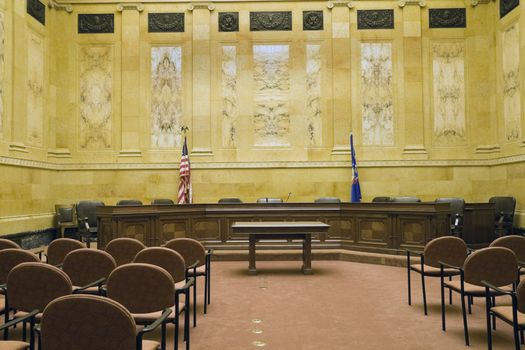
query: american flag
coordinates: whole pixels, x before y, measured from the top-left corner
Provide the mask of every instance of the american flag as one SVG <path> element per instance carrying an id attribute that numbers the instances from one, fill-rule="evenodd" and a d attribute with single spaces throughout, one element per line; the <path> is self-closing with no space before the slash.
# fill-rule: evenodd
<path id="1" fill-rule="evenodd" d="M 351 132 L 350 137 L 351 154 L 352 166 L 352 173 L 351 198 L 351 202 L 360 202 L 362 197 L 361 195 L 361 191 L 360 187 L 357 167 L 355 150 L 353 142 L 353 135 Z"/>
<path id="2" fill-rule="evenodd" d="M 180 179 L 178 195 L 178 204 L 186 204 L 192 202 L 192 193 L 190 173 L 190 162 L 189 158 L 187 144 L 187 140 L 185 136 L 184 142 L 180 164 L 180 168 L 179 173 Z"/>

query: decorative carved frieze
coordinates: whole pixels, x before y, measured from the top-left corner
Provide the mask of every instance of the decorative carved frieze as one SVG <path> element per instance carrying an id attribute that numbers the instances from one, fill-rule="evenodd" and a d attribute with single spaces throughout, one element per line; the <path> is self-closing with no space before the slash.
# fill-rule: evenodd
<path id="1" fill-rule="evenodd" d="M 188 7 L 188 11 L 191 11 L 201 9 L 212 11 L 215 9 L 215 5 L 213 3 L 205 2 L 195 2 L 197 3 L 193 3 Z"/>
<path id="2" fill-rule="evenodd" d="M 78 14 L 78 33 L 114 33 L 114 14 Z"/>
<path id="3" fill-rule="evenodd" d="M 442 8 L 440 9 L 429 9 L 429 28 L 466 28 L 466 8 Z"/>
<path id="4" fill-rule="evenodd" d="M 387 9 L 385 10 L 358 10 L 357 13 L 358 25 L 358 29 L 394 29 L 394 11 L 391 9 Z"/>
<path id="5" fill-rule="evenodd" d="M 27 13 L 29 14 L 43 25 L 45 25 L 45 5 L 38 0 L 27 0 Z"/>
<path id="6" fill-rule="evenodd" d="M 500 18 L 502 18 L 519 5 L 519 0 L 500 0 Z"/>
<path id="7" fill-rule="evenodd" d="M 401 0 L 399 1 L 398 2 L 398 6 L 401 8 L 403 8 L 408 5 L 416 5 L 422 8 L 426 6 L 426 2 L 423 0 Z"/>
<path id="8" fill-rule="evenodd" d="M 122 12 L 125 10 L 134 10 L 140 12 L 142 12 L 144 9 L 144 5 L 141 3 L 121 3 L 117 5 L 117 11 Z"/>
<path id="9" fill-rule="evenodd" d="M 303 30 L 323 30 L 323 11 L 303 11 Z"/>
<path id="10" fill-rule="evenodd" d="M 55 0 L 50 0 L 48 4 L 48 7 L 53 9 L 56 10 L 60 10 L 65 11 L 68 13 L 72 13 L 73 11 L 73 7 L 71 4 L 59 3 Z"/>
<path id="11" fill-rule="evenodd" d="M 148 13 L 148 32 L 184 32 L 184 23 L 185 25 L 184 17 L 184 13 Z"/>
<path id="12" fill-rule="evenodd" d="M 239 13 L 237 12 L 220 12 L 218 21 L 219 27 L 219 32 L 235 32 L 239 31 Z"/>
<path id="13" fill-rule="evenodd" d="M 292 11 L 272 11 L 270 12 L 250 12 L 250 31 L 292 31 Z"/>
<path id="14" fill-rule="evenodd" d="M 327 8 L 329 9 L 333 9 L 335 7 L 344 7 L 353 8 L 354 6 L 352 2 L 347 0 L 337 0 L 333 1 L 329 1 L 327 4 Z"/>

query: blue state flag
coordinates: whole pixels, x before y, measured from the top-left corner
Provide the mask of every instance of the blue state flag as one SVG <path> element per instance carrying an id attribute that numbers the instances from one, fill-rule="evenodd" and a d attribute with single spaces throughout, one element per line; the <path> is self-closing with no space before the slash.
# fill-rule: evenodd
<path id="1" fill-rule="evenodd" d="M 357 165 L 356 163 L 355 150 L 353 142 L 353 135 L 351 132 L 350 137 L 351 154 L 352 164 L 352 174 L 351 197 L 351 202 L 360 202 L 362 197 L 361 195 L 361 191 L 359 181 Z"/>

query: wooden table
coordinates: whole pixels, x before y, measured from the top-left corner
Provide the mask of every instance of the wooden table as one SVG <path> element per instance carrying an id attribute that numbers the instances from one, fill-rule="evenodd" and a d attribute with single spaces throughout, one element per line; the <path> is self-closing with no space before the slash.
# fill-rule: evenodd
<path id="1" fill-rule="evenodd" d="M 307 274 L 312 274 L 311 261 L 311 233 L 326 233 L 330 227 L 330 225 L 317 221 L 296 221 L 292 222 L 272 221 L 264 221 L 262 222 L 234 222 L 231 229 L 235 233 L 244 233 L 249 235 L 249 274 L 256 275 L 256 261 L 255 248 L 257 240 L 268 239 L 302 239 L 303 255 L 302 273 Z"/>

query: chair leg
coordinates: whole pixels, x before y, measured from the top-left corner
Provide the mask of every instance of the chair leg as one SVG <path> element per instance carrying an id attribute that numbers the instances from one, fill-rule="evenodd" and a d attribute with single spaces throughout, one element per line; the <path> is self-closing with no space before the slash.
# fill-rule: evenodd
<path id="1" fill-rule="evenodd" d="M 471 296 L 466 297 L 468 298 L 468 313 L 471 314 L 472 312 L 471 305 L 472 307 L 473 301 L 473 297 Z"/>
<path id="2" fill-rule="evenodd" d="M 442 324 L 442 330 L 445 331 L 446 331 L 445 317 L 445 311 L 444 292 L 444 283 L 442 275 L 440 278 L 441 302 L 441 306 Z"/>
<path id="3" fill-rule="evenodd" d="M 524 332 L 523 328 L 520 328 L 520 342 L 522 345 L 525 344 L 525 339 Z"/>
<path id="4" fill-rule="evenodd" d="M 426 299 L 426 294 L 425 281 L 425 277 L 424 273 L 421 273 L 422 291 L 423 296 L 424 312 L 425 316 L 428 315 Z"/>
<path id="5" fill-rule="evenodd" d="M 197 311 L 196 313 L 197 307 L 197 277 L 198 276 L 194 275 L 193 298 L 193 326 L 196 327 L 197 323 Z"/>
<path id="6" fill-rule="evenodd" d="M 186 309 L 189 312 L 185 313 L 185 334 L 186 346 L 186 350 L 189 350 L 190 348 L 190 329 L 189 322 L 190 324 L 189 307 L 189 303 L 187 303 L 186 306 L 187 306 Z M 193 300 L 196 301 L 196 299 Z"/>
<path id="7" fill-rule="evenodd" d="M 30 323 L 30 330 L 29 328 L 30 336 L 30 350 L 34 350 L 35 336 L 35 332 L 34 328 L 35 326 L 35 322 L 34 318 L 31 318 Z M 41 344 L 41 340 L 39 336 L 39 349 L 42 349 Z M 25 324 L 24 327 L 25 329 Z"/>
<path id="8" fill-rule="evenodd" d="M 208 261 L 208 266 L 206 270 L 207 274 L 208 284 L 208 298 L 207 303 L 210 304 L 211 300 L 211 296 L 210 298 L 211 292 L 211 261 Z"/>
<path id="9" fill-rule="evenodd" d="M 492 322 L 493 330 L 496 330 L 496 317 L 493 313 L 492 318 Z M 492 306 L 496 306 L 496 301 L 495 296 L 492 296 Z"/>
<path id="10" fill-rule="evenodd" d="M 174 322 L 174 350 L 178 350 L 178 344 L 179 334 L 178 336 L 179 330 L 179 315 L 175 315 Z M 185 310 L 185 314 L 187 311 L 188 310 Z"/>
<path id="11" fill-rule="evenodd" d="M 407 268 L 407 272 L 408 290 L 408 305 L 411 305 L 411 274 L 410 267 L 408 264 Z"/>
<path id="12" fill-rule="evenodd" d="M 520 340 L 518 327 L 517 320 L 514 320 L 513 325 L 513 331 L 514 335 L 515 345 L 516 350 L 520 350 Z"/>
<path id="13" fill-rule="evenodd" d="M 452 305 L 452 291 L 453 290 L 449 289 L 449 304 Z M 452 276 L 449 276 L 449 281 L 452 281 Z"/>
<path id="14" fill-rule="evenodd" d="M 22 324 L 22 341 L 24 341 L 25 342 L 27 338 L 27 326 L 26 321 L 23 321 Z"/>
<path id="15" fill-rule="evenodd" d="M 161 348 L 162 350 L 166 350 L 166 322 L 163 322 L 161 326 Z"/>
<path id="16" fill-rule="evenodd" d="M 207 312 L 207 302 L 208 286 L 208 281 L 206 272 L 205 271 L 204 280 L 205 285 L 204 292 L 204 314 L 208 313 Z"/>
<path id="17" fill-rule="evenodd" d="M 486 312 L 487 332 L 487 338 L 488 350 L 492 350 L 492 337 L 490 308 L 492 307 L 491 303 L 490 298 L 488 295 L 488 287 L 486 287 Z"/>
<path id="18" fill-rule="evenodd" d="M 461 294 L 462 306 L 462 314 L 463 318 L 464 332 L 465 342 L 468 347 L 469 345 L 469 339 L 468 326 L 466 308 L 465 301 L 465 297 L 464 293 Z"/>

